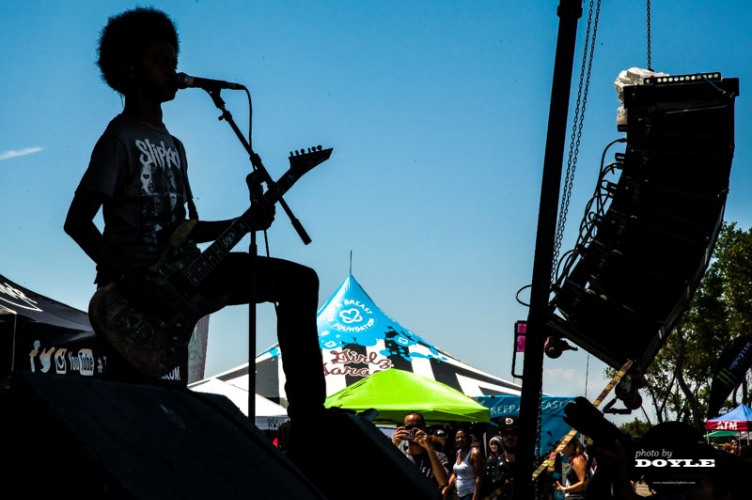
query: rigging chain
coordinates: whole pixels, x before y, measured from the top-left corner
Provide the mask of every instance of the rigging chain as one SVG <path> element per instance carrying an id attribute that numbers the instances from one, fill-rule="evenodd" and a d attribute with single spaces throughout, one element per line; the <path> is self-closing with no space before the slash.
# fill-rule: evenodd
<path id="1" fill-rule="evenodd" d="M 553 259 L 555 264 L 558 259 L 567 218 L 582 133 L 593 59 L 596 42 L 601 1 L 598 0 L 594 18 L 593 13 L 594 0 L 590 2 L 581 69 L 571 137 L 569 149 L 569 153 L 561 202 L 555 237 Z M 557 266 L 554 265 L 551 279 L 552 283 L 556 281 L 556 272 Z"/>
<path id="2" fill-rule="evenodd" d="M 647 0 L 647 61 L 647 69 L 653 72 L 651 58 L 652 60 L 651 47 L 651 0 Z"/>

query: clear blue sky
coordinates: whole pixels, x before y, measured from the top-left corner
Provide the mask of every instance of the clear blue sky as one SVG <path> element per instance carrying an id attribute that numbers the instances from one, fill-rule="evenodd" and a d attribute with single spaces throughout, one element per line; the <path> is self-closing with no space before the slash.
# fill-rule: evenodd
<path id="1" fill-rule="evenodd" d="M 390 1 L 153 1 L 175 19 L 181 38 L 179 70 L 193 75 L 235 81 L 248 86 L 253 100 L 253 146 L 274 178 L 286 169 L 289 150 L 317 144 L 334 148 L 333 158 L 302 178 L 285 198 L 314 241 L 304 246 L 281 209 L 269 236 L 270 254 L 308 264 L 320 273 L 322 304 L 348 275 L 352 251 L 352 273 L 387 314 L 437 346 L 481 369 L 510 380 L 513 323 L 527 317 L 527 309 L 516 301 L 515 293 L 531 281 L 542 168 L 558 22 L 556 0 Z M 0 45 L 5 53 L 0 98 L 0 201 L 3 211 L 0 274 L 52 298 L 85 310 L 93 291 L 94 265 L 61 229 L 68 205 L 95 142 L 110 119 L 121 110 L 121 98 L 101 81 L 95 62 L 97 35 L 109 16 L 140 4 L 124 1 L 51 1 L 4 2 L 0 19 Z M 744 1 L 665 0 L 652 3 L 652 63 L 655 70 L 673 74 L 719 71 L 726 77 L 740 77 L 742 95 L 737 101 L 736 150 L 726 215 L 745 229 L 752 224 L 748 84 L 752 77 L 751 3 Z M 622 69 L 647 66 L 645 2 L 603 2 L 578 166 L 563 251 L 571 248 L 588 198 L 592 195 L 603 147 L 620 136 L 615 124 L 618 103 L 613 82 Z M 200 214 L 208 220 L 238 216 L 246 207 L 248 197 L 244 179 L 250 167 L 245 151 L 204 90 L 186 89 L 164 107 L 167 126 L 185 142 Z M 207 369 L 209 375 L 248 361 L 247 307 L 224 309 L 211 317 Z M 557 395 L 584 394 L 587 357 L 582 350 L 545 362 L 544 391 Z M 261 305 L 256 353 L 276 343 L 273 309 Z M 244 131 L 248 131 L 248 106 L 243 92 L 222 91 L 228 109 Z M 592 398 L 604 385 L 603 364 L 591 357 L 588 393 Z M 588 5 L 579 25 L 573 89 L 577 86 Z"/>

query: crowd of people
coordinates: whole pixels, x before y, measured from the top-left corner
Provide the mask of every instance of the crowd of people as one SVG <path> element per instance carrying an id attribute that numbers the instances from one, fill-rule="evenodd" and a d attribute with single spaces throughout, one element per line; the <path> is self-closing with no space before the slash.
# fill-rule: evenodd
<path id="1" fill-rule="evenodd" d="M 570 438 L 558 453 L 554 450 L 548 458 L 551 465 L 538 479 L 534 489 L 536 500 L 635 500 L 648 496 L 656 500 L 739 500 L 749 498 L 748 489 L 743 483 L 752 471 L 752 462 L 739 454 L 715 449 L 706 443 L 701 433 L 681 422 L 670 422 L 656 425 L 640 439 L 634 439 L 609 423 L 601 428 L 575 417 L 571 421 L 586 439 Z M 441 498 L 448 500 L 510 500 L 514 498 L 514 483 L 519 422 L 517 416 L 504 417 L 481 429 L 461 425 L 453 427 L 428 427 L 423 416 L 416 411 L 405 415 L 404 422 L 393 432 L 392 441 L 424 475 L 434 481 Z M 638 462 L 639 456 L 653 456 L 655 452 L 670 453 L 678 460 L 706 460 L 710 467 L 668 468 L 657 462 Z"/>
<path id="2" fill-rule="evenodd" d="M 426 424 L 424 416 L 418 412 L 411 412 L 404 416 L 403 425 L 397 427 L 392 436 L 392 443 L 401 449 L 408 460 L 416 465 L 423 475 L 436 482 L 437 488 L 443 498 L 461 500 L 510 499 L 512 494 L 513 465 L 515 461 L 518 421 L 516 417 L 506 417 L 493 432 L 485 446 L 469 426 L 457 426 L 450 429 L 453 439 L 449 440 L 447 430 L 442 427 L 429 428 Z"/>

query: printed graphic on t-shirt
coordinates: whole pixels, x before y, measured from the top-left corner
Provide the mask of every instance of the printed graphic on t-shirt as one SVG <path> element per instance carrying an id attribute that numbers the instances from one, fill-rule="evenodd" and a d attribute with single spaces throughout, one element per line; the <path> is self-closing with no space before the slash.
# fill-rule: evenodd
<path id="1" fill-rule="evenodd" d="M 147 138 L 134 141 L 139 151 L 141 196 L 143 201 L 141 206 L 143 227 L 150 229 L 144 235 L 147 244 L 157 245 L 160 232 L 166 229 L 174 222 L 173 215 L 177 205 L 182 202 L 183 183 L 180 156 L 173 144 L 165 145 L 164 140 L 155 145 Z"/>

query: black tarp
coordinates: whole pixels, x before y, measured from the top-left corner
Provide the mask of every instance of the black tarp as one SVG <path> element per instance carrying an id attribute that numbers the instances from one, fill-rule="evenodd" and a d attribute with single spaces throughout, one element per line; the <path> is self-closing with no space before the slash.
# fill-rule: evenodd
<path id="1" fill-rule="evenodd" d="M 97 348 L 96 338 L 89 321 L 87 313 L 32 291 L 0 275 L 0 331 L 0 338 L 2 338 L 2 357 L 0 365 L 3 375 L 13 371 L 28 371 L 38 373 L 51 373 L 89 377 L 101 376 L 104 369 L 103 362 Z"/>
<path id="2" fill-rule="evenodd" d="M 0 374 L 3 378 L 15 371 L 99 378 L 106 374 L 107 360 L 98 344 L 97 339 L 89 321 L 88 313 L 39 294 L 0 275 Z M 162 379 L 178 381 L 185 378 L 186 365 L 181 370 L 177 368 Z"/>

